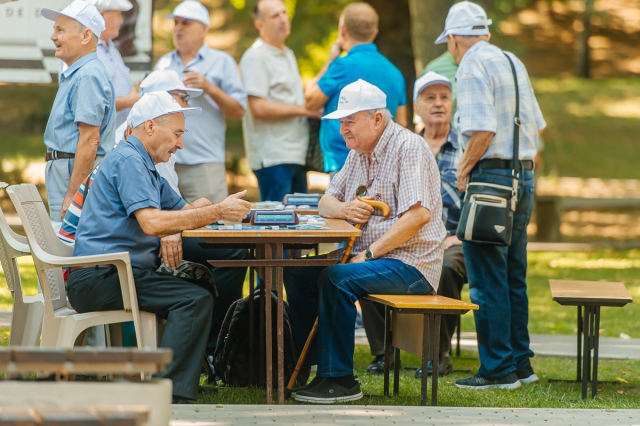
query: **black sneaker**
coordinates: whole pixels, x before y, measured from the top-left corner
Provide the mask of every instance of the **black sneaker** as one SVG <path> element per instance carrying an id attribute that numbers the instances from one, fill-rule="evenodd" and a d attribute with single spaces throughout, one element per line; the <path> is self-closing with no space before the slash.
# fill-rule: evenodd
<path id="1" fill-rule="evenodd" d="M 453 371 L 453 365 L 451 357 L 448 355 L 441 355 L 439 361 L 439 368 L 438 366 L 439 377 L 443 377 L 449 374 Z M 433 365 L 430 359 L 427 363 L 427 372 L 428 376 L 431 376 L 433 372 Z M 422 377 L 422 369 L 421 367 L 416 370 L 415 377 L 418 379 Z"/>
<path id="2" fill-rule="evenodd" d="M 297 387 L 293 389 L 291 394 L 292 398 L 295 398 L 298 392 L 310 389 L 313 387 L 317 386 L 324 378 L 323 377 L 315 376 L 312 380 L 312 381 L 305 385 L 300 387 Z"/>
<path id="3" fill-rule="evenodd" d="M 371 374 L 375 374 L 380 375 L 384 374 L 384 355 L 377 355 L 371 363 L 367 367 L 367 372 Z M 394 367 L 394 357 L 392 356 L 390 364 L 390 371 L 393 371 Z"/>
<path id="4" fill-rule="evenodd" d="M 515 371 L 516 375 L 521 383 L 526 384 L 534 383 L 535 382 L 540 381 L 538 377 L 535 373 L 531 366 L 529 366 Z"/>
<path id="5" fill-rule="evenodd" d="M 359 400 L 364 396 L 360 389 L 360 383 L 356 382 L 354 386 L 348 389 L 340 385 L 333 378 L 326 378 L 317 385 L 305 390 L 301 390 L 296 393 L 295 401 L 319 404 L 332 404 L 338 402 L 342 402 Z"/>
<path id="6" fill-rule="evenodd" d="M 482 389 L 504 389 L 513 390 L 521 387 L 521 384 L 514 372 L 512 372 L 503 377 L 495 379 L 489 379 L 485 378 L 479 374 L 477 374 L 471 377 L 457 380 L 455 384 L 457 388 Z"/>

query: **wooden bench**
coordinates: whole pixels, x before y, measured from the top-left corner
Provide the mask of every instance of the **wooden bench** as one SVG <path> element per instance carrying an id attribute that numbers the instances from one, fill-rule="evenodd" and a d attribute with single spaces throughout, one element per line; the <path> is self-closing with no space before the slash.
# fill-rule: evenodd
<path id="1" fill-rule="evenodd" d="M 5 371 L 7 379 L 0 381 L 0 425 L 29 425 L 46 426 L 69 425 L 126 426 L 168 426 L 171 414 L 172 382 L 167 379 L 150 379 L 142 382 L 94 380 L 90 381 L 66 381 L 75 374 L 121 374 L 142 372 L 149 378 L 154 374 L 166 371 L 172 360 L 171 349 L 99 348 L 48 349 L 44 348 L 13 347 L 0 349 L 0 371 Z M 54 381 L 15 380 L 11 378 L 25 373 L 36 373 L 55 377 Z"/>
<path id="2" fill-rule="evenodd" d="M 422 357 L 421 405 L 426 405 L 427 397 L 427 362 L 431 359 L 433 371 L 437 373 L 439 364 L 439 343 L 441 315 L 446 314 L 462 315 L 471 310 L 478 310 L 478 305 L 437 295 L 372 295 L 365 297 L 370 300 L 385 305 L 385 354 L 384 395 L 389 396 L 389 384 L 391 347 L 395 348 L 395 360 L 400 358 L 400 349 Z M 431 405 L 437 405 L 437 396 L 438 374 L 432 374 Z M 393 395 L 397 396 L 399 392 L 399 362 L 394 363 L 394 384 Z"/>
<path id="3" fill-rule="evenodd" d="M 582 398 L 587 399 L 588 382 L 592 381 L 592 398 L 595 398 L 597 391 L 597 384 L 600 317 L 600 310 L 601 306 L 622 307 L 633 301 L 623 283 L 619 282 L 587 281 L 559 280 L 549 280 L 552 299 L 561 305 L 577 306 L 577 376 L 575 382 L 582 382 Z M 561 381 L 556 379 L 549 379 L 549 381 Z"/>

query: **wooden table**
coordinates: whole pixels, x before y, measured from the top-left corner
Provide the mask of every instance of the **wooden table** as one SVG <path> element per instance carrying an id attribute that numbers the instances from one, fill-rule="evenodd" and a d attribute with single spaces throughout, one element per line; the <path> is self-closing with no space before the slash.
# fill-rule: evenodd
<path id="1" fill-rule="evenodd" d="M 351 237 L 357 237 L 361 235 L 360 231 L 343 220 L 327 219 L 324 227 L 329 229 L 311 230 L 290 229 L 232 230 L 217 230 L 202 228 L 183 232 L 183 237 L 200 237 L 210 246 L 234 248 L 249 248 L 253 255 L 247 260 L 228 260 L 210 261 L 211 265 L 218 267 L 245 267 L 258 268 L 260 275 L 264 278 L 263 283 L 264 294 L 269 294 L 275 286 L 277 293 L 277 330 L 283 330 L 283 267 L 302 266 L 330 266 L 338 263 L 339 259 L 302 259 L 284 258 L 284 250 L 308 248 L 321 243 L 339 243 Z M 273 394 L 272 325 L 271 303 L 264 303 L 264 296 L 261 301 L 265 314 L 265 327 L 261 331 L 261 341 L 264 334 L 266 340 L 266 378 L 267 404 L 273 403 Z M 277 342 L 278 404 L 284 404 L 284 337 L 282 333 L 277 333 Z M 262 350 L 265 346 L 261 342 L 260 347 L 262 356 Z M 250 279 L 253 287 L 253 271 Z"/>
<path id="2" fill-rule="evenodd" d="M 561 305 L 577 306 L 577 376 L 575 381 L 582 382 L 582 398 L 586 399 L 589 379 L 592 381 L 592 398 L 596 397 L 598 381 L 597 379 L 600 315 L 601 306 L 620 307 L 632 302 L 632 298 L 622 282 L 558 280 L 549 280 L 552 299 Z M 555 379 L 549 379 L 549 381 L 562 381 Z M 593 357 L 590 355 L 593 350 Z"/>

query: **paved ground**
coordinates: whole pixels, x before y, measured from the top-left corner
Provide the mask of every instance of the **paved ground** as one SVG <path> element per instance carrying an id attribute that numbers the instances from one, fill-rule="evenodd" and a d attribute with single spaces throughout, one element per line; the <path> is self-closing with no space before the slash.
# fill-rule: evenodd
<path id="1" fill-rule="evenodd" d="M 486 425 L 533 425 L 593 426 L 611 425 L 640 426 L 640 410 L 534 409 L 511 409 L 439 407 L 355 406 L 306 406 L 288 405 L 282 406 L 248 405 L 241 406 L 237 405 L 216 406 L 210 405 L 173 405 L 171 426 L 204 425 L 226 426 L 255 425 L 352 425 L 356 426 L 401 425 L 453 425 L 457 426 Z"/>

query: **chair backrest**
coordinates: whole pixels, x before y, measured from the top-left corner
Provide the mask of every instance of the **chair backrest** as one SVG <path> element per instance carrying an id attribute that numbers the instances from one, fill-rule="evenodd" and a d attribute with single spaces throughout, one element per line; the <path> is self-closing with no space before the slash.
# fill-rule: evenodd
<path id="1" fill-rule="evenodd" d="M 17 257 L 25 256 L 30 254 L 30 250 L 26 238 L 17 234 L 10 228 L 3 211 L 0 207 L 0 264 L 3 269 L 8 288 L 14 298 L 22 301 L 23 294 L 17 261 Z M 0 182 L 0 190 L 5 188 L 9 185 L 4 182 Z"/>
<path id="2" fill-rule="evenodd" d="M 32 184 L 11 185 L 7 191 L 22 221 L 31 250 L 38 277 L 43 290 L 45 302 L 45 317 L 53 316 L 55 311 L 67 307 L 66 292 L 61 268 L 48 268 L 42 260 L 47 254 L 66 257 L 71 256 L 72 248 L 65 245 L 58 239 L 52 226 L 47 212 L 36 186 Z"/>

